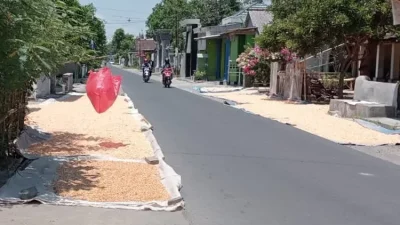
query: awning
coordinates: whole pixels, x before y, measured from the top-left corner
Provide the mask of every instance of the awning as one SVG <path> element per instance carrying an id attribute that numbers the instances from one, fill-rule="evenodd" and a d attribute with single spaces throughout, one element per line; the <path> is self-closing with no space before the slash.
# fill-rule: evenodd
<path id="1" fill-rule="evenodd" d="M 219 34 L 217 35 L 211 35 L 202 37 L 194 38 L 194 40 L 199 40 L 212 39 L 216 39 L 221 38 L 221 35 Z"/>
<path id="2" fill-rule="evenodd" d="M 256 33 L 258 28 L 256 27 L 250 27 L 246 28 L 239 28 L 231 30 L 228 31 L 222 34 L 223 35 L 230 35 L 228 36 L 235 35 L 252 34 L 255 34 Z"/>

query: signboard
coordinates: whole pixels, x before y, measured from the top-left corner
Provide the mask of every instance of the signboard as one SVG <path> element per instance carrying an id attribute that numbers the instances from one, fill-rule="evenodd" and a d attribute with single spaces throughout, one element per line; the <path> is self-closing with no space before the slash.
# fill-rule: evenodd
<path id="1" fill-rule="evenodd" d="M 393 23 L 395 25 L 399 25 L 400 23 L 400 0 L 391 0 L 392 4 Z"/>

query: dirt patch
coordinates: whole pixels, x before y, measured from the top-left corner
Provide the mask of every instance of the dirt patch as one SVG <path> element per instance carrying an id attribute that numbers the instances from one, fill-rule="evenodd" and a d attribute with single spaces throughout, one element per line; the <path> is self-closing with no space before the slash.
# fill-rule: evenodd
<path id="1" fill-rule="evenodd" d="M 102 161 L 75 161 L 66 163 L 59 168 L 58 173 L 58 179 L 54 185 L 55 192 L 64 197 L 80 200 L 99 202 L 109 202 L 136 201 L 140 202 L 155 201 L 165 201 L 169 199 L 169 195 L 160 181 L 160 177 L 157 166 L 141 163 Z"/>
<path id="2" fill-rule="evenodd" d="M 243 108 L 250 112 L 285 123 L 292 124 L 298 128 L 321 137 L 340 143 L 350 143 L 362 145 L 376 145 L 400 143 L 400 135 L 386 135 L 373 130 L 368 129 L 361 126 L 357 123 L 351 120 L 335 117 L 328 114 L 329 109 L 329 105 L 303 104 L 288 104 L 284 101 L 270 100 L 267 99 L 266 95 L 254 95 L 255 90 L 245 90 L 240 92 L 207 94 L 206 95 L 227 99 L 238 102 L 246 102 L 246 104 L 237 105 L 238 108 Z"/>
<path id="3" fill-rule="evenodd" d="M 41 106 L 41 110 L 33 112 L 28 116 L 29 123 L 38 125 L 43 130 L 53 134 L 51 140 L 35 145 L 28 149 L 29 152 L 40 155 L 65 156 L 81 155 L 98 154 L 126 159 L 132 159 L 149 157 L 153 156 L 151 146 L 141 131 L 140 124 L 133 118 L 123 97 L 119 96 L 112 107 L 104 113 L 100 114 L 96 113 L 87 96 L 72 96 L 70 100 L 58 101 L 45 106 Z M 111 143 L 118 143 L 117 145 L 113 144 L 113 148 L 109 148 Z"/>

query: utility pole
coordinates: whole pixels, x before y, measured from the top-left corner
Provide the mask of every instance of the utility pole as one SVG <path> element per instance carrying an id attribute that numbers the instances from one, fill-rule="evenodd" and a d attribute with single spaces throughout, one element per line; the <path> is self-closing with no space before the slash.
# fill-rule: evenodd
<path id="1" fill-rule="evenodd" d="M 178 28 L 179 24 L 178 17 L 178 9 L 176 9 L 175 22 L 176 22 L 175 26 L 176 24 L 175 35 L 175 42 L 176 40 L 175 46 L 176 44 L 175 48 L 179 47 L 178 46 Z"/>
<path id="2" fill-rule="evenodd" d="M 176 22 L 175 37 L 175 47 L 174 52 L 177 52 L 178 46 L 178 28 L 179 24 L 178 17 L 178 9 L 176 9 L 175 22 Z M 175 66 L 175 72 L 174 70 L 175 76 L 178 76 L 178 67 L 177 69 L 178 63 L 178 56 L 179 55 L 175 54 L 175 58 L 174 62 Z"/>

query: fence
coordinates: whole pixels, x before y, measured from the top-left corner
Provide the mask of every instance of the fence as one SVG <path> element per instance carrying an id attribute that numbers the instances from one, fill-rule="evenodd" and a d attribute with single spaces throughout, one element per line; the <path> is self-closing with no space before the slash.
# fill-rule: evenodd
<path id="1" fill-rule="evenodd" d="M 27 90 L 9 90 L 0 87 L 0 158 L 4 158 L 11 155 L 15 153 L 14 148 L 13 141 L 17 138 L 24 127 L 24 121 L 26 113 L 27 98 Z"/>
<path id="2" fill-rule="evenodd" d="M 286 99 L 294 101 L 301 100 L 304 92 L 304 88 L 303 86 L 304 82 L 305 68 L 305 62 L 294 62 L 286 65 L 286 68 L 284 72 L 279 72 L 276 74 L 277 78 L 277 94 L 281 96 Z M 273 68 L 278 69 L 278 66 Z"/>

